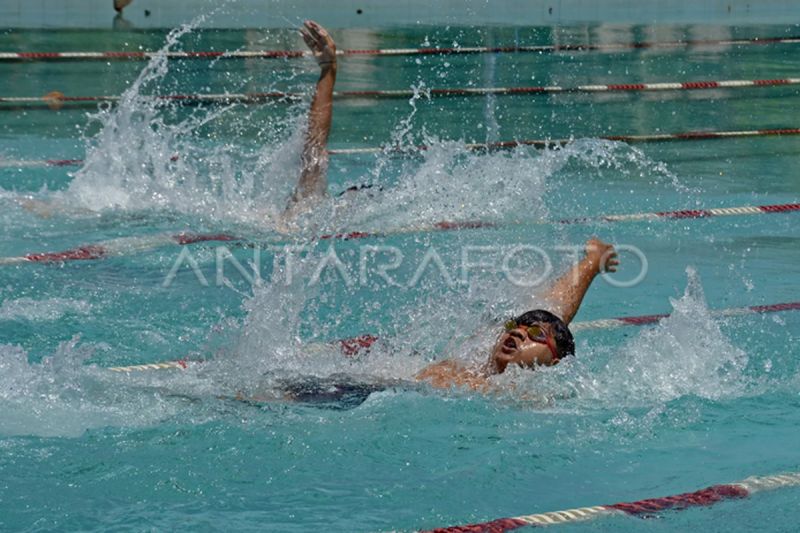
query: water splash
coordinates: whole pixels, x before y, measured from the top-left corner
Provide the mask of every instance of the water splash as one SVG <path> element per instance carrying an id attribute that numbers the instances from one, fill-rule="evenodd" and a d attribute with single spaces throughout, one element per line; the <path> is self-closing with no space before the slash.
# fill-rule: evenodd
<path id="1" fill-rule="evenodd" d="M 292 258 L 292 264 L 282 263 L 270 282 L 255 288 L 253 296 L 246 299 L 243 306 L 247 314 L 242 324 L 235 327 L 235 331 L 226 333 L 232 335 L 231 348 L 203 369 L 202 375 L 218 383 L 222 389 L 253 394 L 280 387 L 280 382 L 287 379 L 318 377 L 323 378 L 340 375 L 365 381 L 384 380 L 411 380 L 415 372 L 424 365 L 424 360 L 414 357 L 393 344 L 391 350 L 379 344 L 369 354 L 356 357 L 343 357 L 338 343 L 308 340 L 312 338 L 332 339 L 334 325 L 316 322 L 308 309 L 321 286 L 309 282 L 318 266 L 317 257 L 310 254 Z"/>
<path id="2" fill-rule="evenodd" d="M 181 37 L 193 30 L 195 22 L 170 33 L 163 48 L 151 60 L 114 108 L 104 108 L 89 118 L 102 129 L 87 145 L 86 165 L 76 173 L 62 203 L 89 210 L 140 211 L 175 211 L 200 217 L 204 222 L 242 222 L 260 231 L 284 227 L 280 218 L 297 177 L 308 103 L 299 103 L 284 114 L 264 119 L 255 108 L 243 114 L 238 106 L 195 109 L 188 117 L 149 95 L 159 92 L 171 67 L 165 53 L 179 46 Z M 411 149 L 421 143 L 432 147 L 417 158 L 398 158 L 396 151 L 381 153 L 365 166 L 348 170 L 348 182 L 355 185 L 370 183 L 377 186 L 367 194 L 334 195 L 297 222 L 293 229 L 307 233 L 353 229 L 366 230 L 442 221 L 481 220 L 498 221 L 544 219 L 548 214 L 546 196 L 569 208 L 573 185 L 562 183 L 558 173 L 571 164 L 579 173 L 607 167 L 616 172 L 667 175 L 667 169 L 657 168 L 637 149 L 605 141 L 578 141 L 562 149 L 539 152 L 524 147 L 507 153 L 472 153 L 463 148 L 463 141 L 445 141 L 427 133 L 425 125 L 416 123 L 419 105 L 437 106 L 424 82 L 418 81 L 408 102 L 410 112 L 394 126 L 387 146 Z M 257 151 L 242 146 L 242 142 L 211 143 L 204 130 L 218 128 L 222 123 L 236 135 L 258 124 L 255 137 L 262 145 Z M 278 82 L 291 84 L 298 73 L 293 71 Z M 564 190 L 563 199 L 553 193 Z"/>
<path id="3" fill-rule="evenodd" d="M 35 364 L 28 363 L 28 354 L 20 347 L 0 344 L 0 405 L 3 415 L 0 419 L 0 436 L 19 435 L 58 436 L 77 437 L 88 429 L 109 426 L 125 427 L 150 425 L 173 414 L 177 406 L 163 401 L 151 390 L 136 393 L 119 382 L 119 378 L 108 371 L 83 365 L 94 353 L 90 346 L 80 345 L 78 337 L 60 344 L 54 353 Z"/>
<path id="4" fill-rule="evenodd" d="M 644 331 L 620 352 L 619 357 L 613 359 L 605 369 L 606 373 L 626 376 L 626 386 L 618 388 L 621 395 L 665 401 L 689 395 L 694 395 L 708 399 L 718 399 L 737 396 L 745 393 L 747 386 L 744 370 L 748 362 L 748 356 L 742 349 L 732 344 L 722 332 L 718 322 L 712 318 L 706 303 L 699 277 L 690 267 L 687 271 L 688 283 L 684 295 L 679 299 L 670 299 L 673 309 L 671 316 L 663 320 L 656 329 Z"/>
<path id="5" fill-rule="evenodd" d="M 241 155 L 242 147 L 231 144 L 210 144 L 201 131 L 204 127 L 228 117 L 239 106 L 233 105 L 194 109 L 186 118 L 172 105 L 149 95 L 158 93 L 170 69 L 167 53 L 178 46 L 181 39 L 202 21 L 202 17 L 169 33 L 164 47 L 156 53 L 134 82 L 123 94 L 115 107 L 105 107 L 90 116 L 90 124 L 99 124 L 100 132 L 88 142 L 84 166 L 76 173 L 63 202 L 95 211 L 108 210 L 166 210 L 193 214 L 209 220 L 244 220 L 250 222 L 263 222 L 272 218 L 279 209 L 273 199 L 287 180 L 282 169 L 298 167 L 294 160 L 299 158 L 301 127 L 289 128 L 295 131 L 281 142 L 266 143 L 265 147 L 254 154 Z M 275 125 L 266 120 L 257 135 L 269 137 L 286 128 L 286 124 Z"/>
<path id="6" fill-rule="evenodd" d="M 672 313 L 653 328 L 640 331 L 637 336 L 621 346 L 593 347 L 580 344 L 578 357 L 533 376 L 517 375 L 527 381 L 532 390 L 543 396 L 559 401 L 566 400 L 574 408 L 621 407 L 637 407 L 659 405 L 683 398 L 697 397 L 713 401 L 739 397 L 753 392 L 752 382 L 746 373 L 749 358 L 746 352 L 732 343 L 721 330 L 719 321 L 713 318 L 707 306 L 699 276 L 691 266 L 687 270 L 688 282 L 682 298 L 670 299 Z M 601 368 L 595 369 L 596 362 L 603 359 L 609 360 Z"/>

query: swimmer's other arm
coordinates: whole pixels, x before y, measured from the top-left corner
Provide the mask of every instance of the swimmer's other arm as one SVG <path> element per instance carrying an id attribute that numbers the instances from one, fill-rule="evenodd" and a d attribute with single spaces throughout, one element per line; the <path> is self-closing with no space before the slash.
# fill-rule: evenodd
<path id="1" fill-rule="evenodd" d="M 301 158 L 301 173 L 299 181 L 291 199 L 290 206 L 310 198 L 324 196 L 327 188 L 326 176 L 328 164 L 327 142 L 332 122 L 333 94 L 337 70 L 336 47 L 334 41 L 325 29 L 313 21 L 306 21 L 300 33 L 320 66 L 320 76 L 316 86 L 309 113 L 308 126 Z"/>

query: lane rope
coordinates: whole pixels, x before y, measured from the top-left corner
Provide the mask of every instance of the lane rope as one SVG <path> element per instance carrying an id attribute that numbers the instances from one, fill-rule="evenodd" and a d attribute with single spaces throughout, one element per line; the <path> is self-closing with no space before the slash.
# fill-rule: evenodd
<path id="1" fill-rule="evenodd" d="M 570 87 L 556 86 L 500 87 L 468 88 L 433 88 L 423 91 L 411 89 L 383 90 L 334 91 L 333 98 L 410 98 L 420 94 L 435 97 L 542 94 L 565 93 L 639 92 L 723 89 L 734 89 L 758 87 L 775 87 L 800 85 L 800 78 L 777 78 L 772 79 L 738 80 L 705 80 L 681 82 L 591 84 Z M 272 92 L 205 94 L 188 94 L 154 95 L 153 99 L 186 104 L 213 103 L 220 104 L 255 104 L 271 101 L 294 101 L 304 98 L 305 92 Z M 121 96 L 67 96 L 57 90 L 40 97 L 0 97 L 0 103 L 13 104 L 44 104 L 55 110 L 60 109 L 64 104 L 94 102 L 118 102 Z"/>
<path id="2" fill-rule="evenodd" d="M 633 144 L 638 143 L 709 140 L 739 138 L 785 136 L 791 136 L 800 135 L 800 128 L 782 128 L 776 129 L 741 130 L 735 131 L 694 131 L 675 133 L 636 135 L 614 135 L 595 137 L 596 139 L 622 142 Z M 532 147 L 538 149 L 550 149 L 565 146 L 576 141 L 577 137 L 568 139 L 546 139 L 501 141 L 486 143 L 465 143 L 464 148 L 474 151 L 511 149 L 524 146 Z M 79 166 L 83 164 L 84 159 L 49 159 L 39 160 L 5 159 L 0 158 L 0 168 L 18 168 L 63 167 Z M 408 148 L 387 146 L 379 147 L 328 149 L 330 155 L 352 155 L 382 153 L 405 153 L 411 151 L 425 151 L 431 148 L 426 145 L 419 145 Z M 172 157 L 177 160 L 177 155 Z"/>
<path id="3" fill-rule="evenodd" d="M 224 233 L 214 234 L 200 234 L 184 232 L 175 234 L 165 233 L 146 236 L 124 237 L 104 241 L 94 244 L 84 245 L 63 251 L 51 252 L 30 253 L 22 256 L 0 258 L 0 265 L 12 265 L 24 263 L 46 263 L 103 259 L 108 257 L 128 255 L 171 245 L 186 245 L 204 242 L 221 242 L 240 241 L 238 237 Z"/>
<path id="4" fill-rule="evenodd" d="M 545 53 L 562 52 L 623 51 L 646 49 L 675 49 L 708 46 L 739 46 L 785 44 L 800 44 L 800 36 L 776 37 L 740 39 L 665 41 L 595 44 L 564 44 L 496 47 L 435 47 L 380 49 L 349 49 L 337 50 L 337 55 L 343 57 L 388 56 L 441 55 L 517 53 Z M 286 59 L 310 57 L 312 52 L 304 50 L 240 50 L 223 52 L 217 51 L 184 51 L 160 52 L 146 51 L 106 51 L 102 52 L 82 51 L 47 52 L 0 52 L 0 62 L 75 61 L 100 60 L 104 61 L 121 60 L 148 60 L 162 54 L 171 59 L 213 60 L 218 59 Z"/>
<path id="5" fill-rule="evenodd" d="M 671 315 L 668 314 L 651 314 L 647 315 L 592 320 L 572 323 L 569 328 L 574 332 L 582 331 L 615 329 L 623 327 L 652 325 Z M 715 318 L 793 311 L 800 311 L 800 301 L 792 302 L 719 309 L 710 311 L 711 316 Z M 192 361 L 184 359 L 181 360 L 135 365 L 108 367 L 107 370 L 125 373 L 156 370 L 179 369 L 184 370 L 193 365 L 201 364 L 205 361 Z M 330 344 L 338 344 L 343 355 L 353 356 L 368 350 L 381 339 L 377 336 L 366 334 L 357 337 L 335 341 Z"/>
<path id="6" fill-rule="evenodd" d="M 499 223 L 484 221 L 444 221 L 376 232 L 353 231 L 317 236 L 304 240 L 348 240 L 385 237 L 395 235 L 478 229 L 495 229 L 509 226 L 607 223 L 653 221 L 663 219 L 698 219 L 727 216 L 746 216 L 770 214 L 785 214 L 800 211 L 800 203 L 778 204 L 700 209 L 688 209 L 668 211 L 590 216 L 548 221 L 532 221 Z M 234 241 L 247 242 L 247 239 L 229 234 L 164 233 L 147 236 L 123 237 L 56 252 L 37 252 L 24 255 L 0 258 L 0 265 L 15 265 L 25 263 L 59 263 L 82 260 L 96 260 L 114 256 L 122 256 L 172 245 L 185 245 L 203 242 L 227 242 Z M 293 241 L 288 241 L 284 235 L 272 241 L 264 240 L 255 243 L 273 246 L 293 244 L 302 241 L 299 237 Z"/>
<path id="7" fill-rule="evenodd" d="M 612 135 L 595 137 L 595 139 L 623 142 L 630 144 L 677 141 L 691 141 L 759 137 L 786 136 L 800 135 L 800 128 L 781 128 L 775 129 L 740 130 L 728 131 L 694 131 L 675 133 L 663 133 L 639 135 Z M 510 149 L 524 146 L 528 146 L 538 149 L 550 149 L 565 146 L 577 140 L 572 138 L 569 139 L 551 139 L 498 141 L 486 143 L 466 143 L 464 148 L 474 151 Z M 388 147 L 368 147 L 362 148 L 330 149 L 329 153 L 333 155 L 349 155 L 391 152 L 408 152 L 408 149 Z M 425 145 L 414 146 L 412 151 L 427 151 L 430 147 Z"/>
<path id="8" fill-rule="evenodd" d="M 800 486 L 800 472 L 788 472 L 783 474 L 768 476 L 753 476 L 738 482 L 712 486 L 692 492 L 657 498 L 650 498 L 637 501 L 587 507 L 497 519 L 487 522 L 456 526 L 443 527 L 425 531 L 424 533 L 477 533 L 482 532 L 501 533 L 524 527 L 537 526 L 545 526 L 591 520 L 602 517 L 627 515 L 645 518 L 667 511 L 680 511 L 696 507 L 707 507 L 723 501 L 746 498 L 757 492 Z"/>

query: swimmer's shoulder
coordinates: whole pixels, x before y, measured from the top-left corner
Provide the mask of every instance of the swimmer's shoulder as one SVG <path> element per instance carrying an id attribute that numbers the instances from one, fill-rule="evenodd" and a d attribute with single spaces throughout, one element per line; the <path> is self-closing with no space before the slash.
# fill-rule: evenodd
<path id="1" fill-rule="evenodd" d="M 437 388 L 443 388 L 464 387 L 483 392 L 488 390 L 489 385 L 487 379 L 479 369 L 473 367 L 452 359 L 448 359 L 430 365 L 416 374 L 415 379 L 418 381 L 423 381 Z"/>

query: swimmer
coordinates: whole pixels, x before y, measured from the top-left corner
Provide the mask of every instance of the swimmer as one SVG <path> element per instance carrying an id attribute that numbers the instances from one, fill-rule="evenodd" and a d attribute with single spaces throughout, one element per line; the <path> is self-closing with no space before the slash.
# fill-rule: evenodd
<path id="1" fill-rule="evenodd" d="M 542 309 L 529 311 L 507 321 L 499 335 L 485 363 L 472 366 L 450 359 L 432 364 L 420 371 L 414 378 L 439 388 L 464 387 L 483 392 L 489 391 L 489 378 L 494 375 L 502 374 L 510 364 L 525 368 L 534 368 L 538 365 L 545 366 L 555 365 L 563 358 L 574 354 L 575 348 L 573 338 L 568 326 L 576 314 L 585 295 L 596 276 L 602 272 L 615 272 L 619 262 L 614 246 L 593 238 L 585 244 L 585 257 L 571 268 L 556 281 L 543 298 L 551 307 L 550 311 Z"/>
<path id="2" fill-rule="evenodd" d="M 575 352 L 574 340 L 569 327 L 594 279 L 602 272 L 615 272 L 619 262 L 614 246 L 592 237 L 585 245 L 585 257 L 555 281 L 543 297 L 551 310 L 540 309 L 529 311 L 507 321 L 500 332 L 485 362 L 471 365 L 451 358 L 429 365 L 414 376 L 416 383 L 403 380 L 388 380 L 363 382 L 345 375 L 334 375 L 324 379 L 306 378 L 282 383 L 277 389 L 267 393 L 251 394 L 238 393 L 234 400 L 255 404 L 282 402 L 307 404 L 334 409 L 347 409 L 359 405 L 372 393 L 389 389 L 412 390 L 420 384 L 442 389 L 461 388 L 483 393 L 492 393 L 491 377 L 503 373 L 511 365 L 533 370 L 538 366 L 552 366 Z"/>

